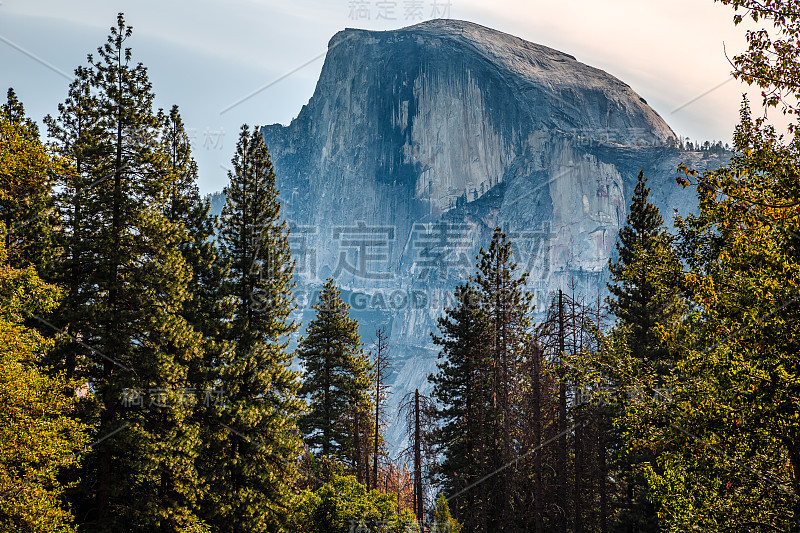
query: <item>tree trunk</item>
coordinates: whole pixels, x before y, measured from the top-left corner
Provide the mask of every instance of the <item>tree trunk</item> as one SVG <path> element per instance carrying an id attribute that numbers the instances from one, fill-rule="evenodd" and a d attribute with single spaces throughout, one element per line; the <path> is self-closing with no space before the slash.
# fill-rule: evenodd
<path id="1" fill-rule="evenodd" d="M 599 487 L 600 493 L 600 527 L 601 533 L 608 533 L 608 507 L 607 484 L 607 464 L 605 438 L 605 427 L 601 424 L 598 431 L 599 439 L 599 449 L 600 483 Z"/>
<path id="2" fill-rule="evenodd" d="M 376 392 L 375 413 L 373 443 L 373 474 L 372 478 L 374 483 L 372 488 L 377 489 L 378 471 L 379 434 L 380 426 L 380 391 L 381 387 L 380 370 L 376 379 Z M 380 362 L 380 354 L 378 359 Z M 379 349 L 379 355 L 380 353 L 380 347 Z"/>
<path id="3" fill-rule="evenodd" d="M 562 382 L 559 386 L 558 430 L 561 435 L 559 439 L 557 465 L 557 496 L 559 509 L 558 526 L 559 533 L 566 533 L 567 529 L 567 511 L 568 505 L 566 499 L 567 471 L 567 458 L 568 448 L 566 432 L 567 428 L 566 397 L 566 385 Z M 562 291 L 559 289 L 558 298 L 558 321 L 559 331 L 558 335 L 559 347 L 559 363 L 565 349 L 565 332 Z"/>
<path id="4" fill-rule="evenodd" d="M 583 418 L 580 394 L 580 387 L 576 385 L 574 392 L 573 419 L 575 423 L 574 436 L 574 489 L 573 493 L 574 515 L 574 533 L 583 533 L 582 498 L 583 490 L 584 461 L 582 445 L 583 431 L 582 425 Z M 573 354 L 582 352 L 582 346 L 585 315 L 583 311 L 578 312 L 573 288 L 573 293 L 570 303 L 570 315 L 573 341 L 571 349 Z"/>
<path id="5" fill-rule="evenodd" d="M 584 489 L 582 481 L 584 467 L 583 463 L 582 436 L 582 432 L 577 412 L 575 412 L 576 423 L 574 439 L 574 490 L 573 494 L 574 504 L 574 533 L 583 533 L 582 512 L 583 514 L 582 503 L 582 492 Z M 576 390 L 576 410 L 578 403 L 578 396 L 580 392 Z"/>
<path id="6" fill-rule="evenodd" d="M 360 432 L 359 409 L 358 402 L 355 398 L 353 401 L 354 419 L 353 431 L 354 445 L 353 455 L 352 459 L 354 468 L 356 473 L 356 478 L 358 482 L 363 484 L 364 480 L 361 462 L 362 451 L 360 435 L 361 431 Z"/>
<path id="7" fill-rule="evenodd" d="M 415 509 L 417 521 L 421 525 L 423 521 L 423 495 L 422 484 L 421 461 L 421 442 L 420 419 L 420 396 L 417 388 L 415 391 L 415 432 L 414 455 L 415 480 L 414 484 L 415 502 Z"/>
<path id="8" fill-rule="evenodd" d="M 541 353 L 538 343 L 534 343 L 532 351 L 533 365 L 532 387 L 533 447 L 537 450 L 534 455 L 534 485 L 533 489 L 534 503 L 534 533 L 544 533 L 543 522 L 543 482 L 542 459 L 542 451 L 540 448 L 542 441 L 542 419 L 541 396 Z"/>

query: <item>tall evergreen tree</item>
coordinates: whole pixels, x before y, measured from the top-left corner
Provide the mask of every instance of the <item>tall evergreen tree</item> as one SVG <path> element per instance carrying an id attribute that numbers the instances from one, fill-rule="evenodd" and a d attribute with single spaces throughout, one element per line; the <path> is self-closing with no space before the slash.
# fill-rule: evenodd
<path id="1" fill-rule="evenodd" d="M 305 336 L 298 345 L 297 356 L 304 370 L 301 394 L 307 398 L 310 410 L 301 420 L 301 427 L 307 444 L 315 451 L 326 457 L 336 457 L 347 463 L 357 475 L 359 482 L 363 482 L 368 464 L 362 464 L 365 449 L 370 447 L 369 435 L 374 405 L 370 396 L 372 367 L 370 362 L 363 352 L 358 330 L 358 322 L 350 317 L 348 311 L 349 307 L 342 299 L 331 277 L 325 283 L 320 293 L 318 302 L 313 306 L 317 314 L 307 327 Z"/>
<path id="2" fill-rule="evenodd" d="M 669 351 L 658 338 L 657 326 L 672 326 L 681 316 L 681 301 L 678 294 L 681 266 L 658 209 L 648 199 L 650 191 L 644 173 L 640 171 L 625 226 L 620 230 L 616 247 L 618 258 L 609 262 L 611 282 L 608 286 L 612 295 L 606 300 L 617 321 L 612 339 L 624 343 L 630 365 L 611 365 L 621 370 L 617 375 L 608 376 L 617 387 L 627 390 L 642 390 L 643 383 L 663 383 L 673 366 Z M 618 476 L 626 491 L 624 506 L 615 525 L 616 531 L 658 531 L 659 525 L 656 508 L 650 500 L 648 484 L 643 475 L 643 465 L 655 459 L 652 452 L 645 449 L 636 449 L 624 441 L 621 432 L 610 436 L 620 465 Z"/>
<path id="3" fill-rule="evenodd" d="M 619 232 L 616 246 L 618 259 L 609 261 L 611 283 L 607 286 L 612 295 L 607 300 L 611 313 L 616 316 L 619 326 L 625 330 L 624 336 L 633 357 L 655 369 L 657 373 L 664 374 L 669 370 L 669 352 L 659 340 L 656 333 L 656 324 L 669 325 L 679 318 L 681 311 L 681 301 L 678 294 L 681 267 L 658 208 L 647 200 L 650 192 L 644 173 L 640 171 L 625 226 Z"/>
<path id="4" fill-rule="evenodd" d="M 50 278 L 66 289 L 58 314 L 62 318 L 83 306 L 85 296 L 83 284 L 94 267 L 90 259 L 94 244 L 90 238 L 91 213 L 87 211 L 88 195 L 92 187 L 106 180 L 94 180 L 91 170 L 100 153 L 94 149 L 95 135 L 99 135 L 97 104 L 96 97 L 91 88 L 89 67 L 80 66 L 75 69 L 75 77 L 69 86 L 67 98 L 58 105 L 58 114 L 55 118 L 49 115 L 44 119 L 52 143 L 60 153 L 71 161 L 72 168 L 58 180 L 58 191 L 54 198 L 62 230 L 55 234 L 60 251 L 57 263 L 49 274 Z M 79 360 L 84 357 L 81 346 L 75 343 L 65 343 L 57 346 L 52 363 L 72 377 L 78 368 L 84 368 L 86 363 Z M 77 317 L 60 322 L 64 326 Z"/>
<path id="5" fill-rule="evenodd" d="M 456 515 L 464 524 L 467 531 L 478 531 L 486 527 L 487 519 L 486 486 L 481 484 L 465 492 L 470 485 L 488 474 L 490 465 L 487 456 L 486 430 L 488 413 L 487 407 L 491 392 L 487 386 L 488 381 L 486 373 L 488 324 L 484 312 L 478 304 L 478 295 L 470 284 L 457 287 L 455 292 L 456 306 L 445 311 L 445 317 L 438 319 L 440 335 L 433 335 L 433 342 L 441 347 L 436 373 L 428 377 L 434 386 L 432 395 L 440 406 L 437 413 L 440 428 L 436 434 L 442 456 L 437 475 L 445 493 L 454 498 Z"/>
<path id="6" fill-rule="evenodd" d="M 493 495 L 506 494 L 494 500 L 492 513 L 499 520 L 496 524 L 504 530 L 514 530 L 512 508 L 517 505 L 515 492 L 517 468 L 511 464 L 516 455 L 519 438 L 516 422 L 520 417 L 519 411 L 521 387 L 519 370 L 530 339 L 530 321 L 531 299 L 525 288 L 527 274 L 515 277 L 516 265 L 512 259 L 511 244 L 498 226 L 494 231 L 488 250 L 481 249 L 475 283 L 478 290 L 480 304 L 485 310 L 489 326 L 488 337 L 492 388 L 492 416 L 490 429 L 498 453 L 493 454 L 493 471 L 505 467 L 501 473 L 493 478 L 492 482 L 497 484 Z"/>
<path id="7" fill-rule="evenodd" d="M 513 461 L 519 451 L 520 437 L 519 423 L 523 381 L 520 370 L 530 341 L 529 323 L 530 299 L 524 289 L 526 276 L 514 277 L 516 266 L 511 259 L 511 246 L 500 229 L 496 227 L 488 250 L 481 250 L 478 259 L 478 271 L 471 283 L 456 290 L 456 307 L 446 311 L 446 316 L 438 322 L 442 336 L 434 336 L 434 342 L 442 347 L 437 373 L 430 378 L 434 385 L 434 397 L 440 405 L 439 417 L 441 426 L 439 440 L 444 458 L 440 470 L 441 481 L 456 499 L 456 513 L 468 531 L 512 530 L 519 526 L 513 509 L 519 502 L 517 477 L 519 473 Z M 473 487 L 474 482 L 491 472 L 497 473 Z"/>
<path id="8" fill-rule="evenodd" d="M 186 290 L 189 296 L 183 303 L 182 315 L 203 337 L 203 358 L 193 361 L 190 370 L 190 379 L 195 387 L 214 387 L 215 371 L 229 345 L 225 340 L 233 317 L 234 301 L 225 294 L 225 282 L 229 273 L 228 261 L 222 254 L 215 236 L 215 218 L 210 214 L 211 208 L 209 199 L 201 197 L 197 184 L 197 166 L 191 155 L 191 145 L 177 106 L 173 106 L 168 115 L 163 117 L 162 147 L 168 158 L 167 167 L 173 176 L 165 208 L 165 215 L 170 221 L 183 224 L 187 231 L 185 238 L 178 247 L 193 274 Z"/>
<path id="9" fill-rule="evenodd" d="M 234 312 L 227 335 L 233 349 L 221 353 L 216 380 L 224 395 L 224 406 L 219 406 L 218 415 L 227 431 L 211 444 L 213 467 L 208 482 L 212 492 L 205 506 L 215 531 L 273 531 L 281 528 L 293 505 L 292 485 L 297 479 L 297 463 L 301 450 L 301 442 L 296 427 L 303 403 L 297 396 L 299 385 L 298 374 L 290 369 L 291 355 L 287 351 L 290 335 L 298 329 L 291 317 L 295 304 L 292 293 L 293 262 L 289 250 L 287 225 L 281 218 L 276 179 L 267 149 L 258 129 L 243 125 L 232 162 L 234 169 L 229 175 L 229 184 L 225 189 L 226 201 L 219 224 L 219 237 L 223 258 L 230 268 L 224 281 L 224 289 L 233 299 Z"/>
<path id="10" fill-rule="evenodd" d="M 439 494 L 436 500 L 434 509 L 431 514 L 431 530 L 435 533 L 460 533 L 462 526 L 457 520 L 452 517 L 446 498 L 443 494 Z"/>
<path id="11" fill-rule="evenodd" d="M 182 399 L 187 386 L 187 365 L 202 354 L 201 338 L 180 314 L 192 274 L 178 248 L 187 235 L 184 225 L 167 219 L 165 200 L 174 179 L 159 141 L 163 122 L 153 110 L 153 93 L 143 64 L 132 65 L 132 51 L 124 45 L 133 33 L 120 14 L 105 45 L 88 58 L 88 65 L 78 69 L 67 100 L 59 109 L 59 117 L 48 121 L 59 150 L 75 159 L 73 173 L 65 178 L 58 206 L 63 216 L 59 238 L 64 252 L 52 275 L 69 293 L 52 318 L 55 324 L 81 341 L 59 352 L 55 364 L 86 383 L 96 393 L 83 403 L 83 416 L 93 426 L 98 444 L 94 446 L 80 475 L 82 483 L 76 498 L 77 514 L 88 531 L 111 528 L 138 531 L 175 531 L 200 524 L 196 514 L 196 475 L 192 451 L 198 444 L 196 431 L 184 424 L 192 410 Z"/>

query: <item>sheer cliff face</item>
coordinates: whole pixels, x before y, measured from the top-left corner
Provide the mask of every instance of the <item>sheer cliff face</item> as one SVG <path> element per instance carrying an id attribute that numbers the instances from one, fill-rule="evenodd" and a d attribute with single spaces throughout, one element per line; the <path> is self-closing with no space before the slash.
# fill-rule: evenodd
<path id="1" fill-rule="evenodd" d="M 416 222 L 433 222 L 462 203 L 475 201 L 502 183 L 516 190 L 542 187 L 538 181 L 560 176 L 546 187 L 549 216 L 532 222 L 550 222 L 555 231 L 554 258 L 560 265 L 593 270 L 602 269 L 625 207 L 624 177 L 614 163 L 597 160 L 584 145 L 602 140 L 621 145 L 666 145 L 675 141 L 674 133 L 650 107 L 624 83 L 563 53 L 469 23 L 454 21 L 433 21 L 397 31 L 379 32 L 344 30 L 333 37 L 315 94 L 290 126 L 266 126 L 263 131 L 278 172 L 288 214 L 297 223 L 321 228 L 347 225 L 359 220 L 371 225 L 395 227 L 395 243 L 407 238 Z M 502 205 L 500 220 L 515 221 L 518 212 L 532 207 L 517 197 Z M 339 256 L 336 246 L 316 246 L 318 265 L 334 268 Z M 392 245 L 390 263 L 397 274 L 402 270 L 402 248 Z M 587 237 L 590 249 L 569 250 L 577 236 Z"/>
<path id="2" fill-rule="evenodd" d="M 674 206 L 685 212 L 693 198 L 679 195 L 674 185 L 675 169 L 682 160 L 701 168 L 718 164 L 668 148 L 676 144 L 674 132 L 628 85 L 606 73 L 576 61 L 572 56 L 470 23 L 455 21 L 432 21 L 396 31 L 378 32 L 347 29 L 333 36 L 314 96 L 289 126 L 273 125 L 262 128 L 277 174 L 286 218 L 296 227 L 293 238 L 300 277 L 308 287 L 333 274 L 343 287 L 369 295 L 351 302 L 364 309 L 363 321 L 389 321 L 395 357 L 408 357 L 398 368 L 398 387 L 424 386 L 426 373 L 433 368 L 429 333 L 454 287 L 471 273 L 477 251 L 487 243 L 493 228 L 499 224 L 512 239 L 520 268 L 530 273 L 530 286 L 542 309 L 548 293 L 573 281 L 592 300 L 604 291 L 607 264 L 639 170 L 646 171 L 666 219 Z"/>

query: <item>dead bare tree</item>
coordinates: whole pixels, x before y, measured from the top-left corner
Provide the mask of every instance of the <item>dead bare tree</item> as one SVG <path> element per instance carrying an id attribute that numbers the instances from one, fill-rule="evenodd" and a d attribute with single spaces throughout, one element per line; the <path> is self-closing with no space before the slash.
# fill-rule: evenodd
<path id="1" fill-rule="evenodd" d="M 420 394 L 418 388 L 404 396 L 400 408 L 399 415 L 406 423 L 407 433 L 410 438 L 409 446 L 400 452 L 399 456 L 411 461 L 413 465 L 414 512 L 419 523 L 423 523 L 426 504 L 425 499 L 426 493 L 423 480 L 430 480 L 432 468 L 435 463 L 435 454 L 433 434 L 435 427 L 435 404 L 430 397 Z"/>
<path id="2" fill-rule="evenodd" d="M 385 424 L 386 420 L 385 408 L 389 393 L 388 378 L 392 371 L 392 367 L 389 355 L 389 349 L 385 327 L 380 327 L 376 329 L 372 353 L 375 384 L 374 388 L 375 410 L 374 414 L 373 465 L 372 485 L 370 485 L 370 477 L 367 475 L 367 488 L 377 488 L 377 484 L 379 472 L 379 465 L 380 447 L 384 441 L 381 434 L 381 426 Z"/>

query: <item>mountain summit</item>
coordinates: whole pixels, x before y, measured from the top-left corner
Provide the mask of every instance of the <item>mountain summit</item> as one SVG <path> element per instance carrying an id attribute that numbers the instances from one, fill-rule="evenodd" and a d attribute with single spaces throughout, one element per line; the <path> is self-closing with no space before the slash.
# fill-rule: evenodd
<path id="1" fill-rule="evenodd" d="M 329 59 L 346 56 L 350 59 L 363 58 L 370 62 L 389 61 L 412 71 L 446 73 L 455 81 L 468 72 L 476 73 L 479 82 L 492 80 L 493 96 L 515 101 L 515 111 L 523 111 L 522 119 L 537 127 L 570 131 L 585 129 L 644 130 L 640 135 L 620 140 L 668 142 L 676 136 L 659 115 L 625 83 L 603 71 L 578 62 L 573 56 L 470 22 L 454 20 L 432 20 L 399 30 L 379 32 L 347 29 L 335 35 L 329 43 Z M 334 50 L 345 43 L 344 50 Z"/>

